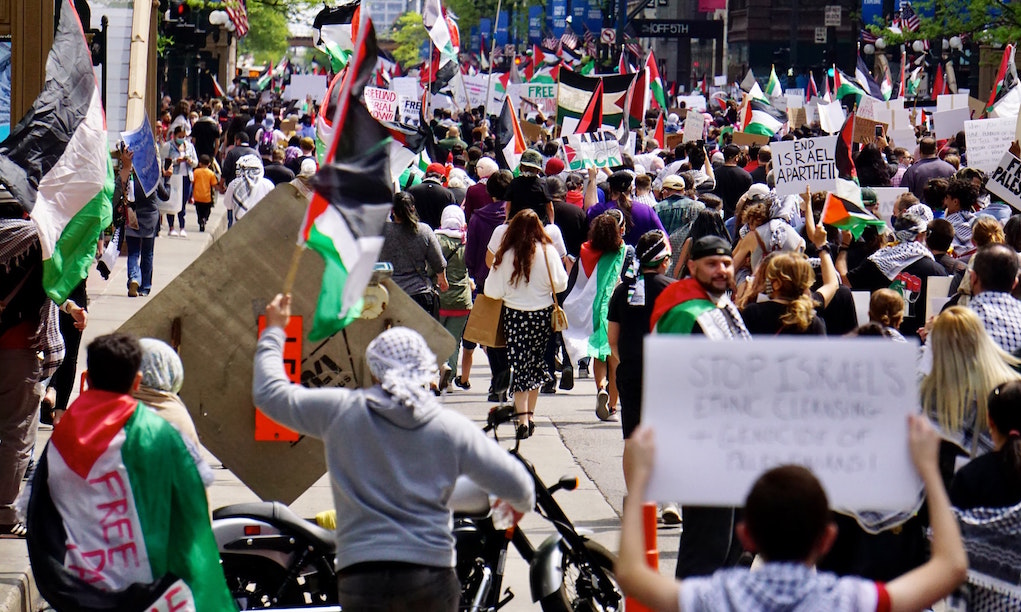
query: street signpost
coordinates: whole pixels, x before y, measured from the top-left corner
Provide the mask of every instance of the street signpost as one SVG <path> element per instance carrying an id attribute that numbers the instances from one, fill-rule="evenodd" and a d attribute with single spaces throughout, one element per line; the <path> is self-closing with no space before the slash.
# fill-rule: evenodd
<path id="1" fill-rule="evenodd" d="M 720 39 L 723 35 L 723 21 L 715 21 L 659 19 L 654 20 L 634 19 L 632 22 L 639 38 L 681 38 Z"/>

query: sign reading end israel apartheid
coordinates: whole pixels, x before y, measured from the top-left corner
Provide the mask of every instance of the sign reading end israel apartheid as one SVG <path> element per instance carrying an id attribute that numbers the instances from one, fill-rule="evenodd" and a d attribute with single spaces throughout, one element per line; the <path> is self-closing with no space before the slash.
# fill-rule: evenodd
<path id="1" fill-rule="evenodd" d="M 643 423 L 656 431 L 656 458 L 648 495 L 655 500 L 675 500 L 690 505 L 741 506 L 754 481 L 765 471 L 783 464 L 805 465 L 819 478 L 834 508 L 849 510 L 907 510 L 917 501 L 921 483 L 911 463 L 907 443 L 908 415 L 920 412 L 914 367 L 917 346 L 907 343 L 891 343 L 865 339 L 770 339 L 751 342 L 717 341 L 678 335 L 649 335 L 645 340 Z"/>
<path id="2" fill-rule="evenodd" d="M 613 132 L 605 131 L 603 132 L 566 135 L 561 140 L 566 159 L 568 169 L 574 171 L 592 167 L 599 168 L 610 168 L 622 165 L 621 146 Z"/>
<path id="3" fill-rule="evenodd" d="M 777 142 L 771 145 L 777 195 L 783 196 L 803 193 L 807 185 L 813 192 L 833 190 L 837 176 L 834 158 L 837 136 L 830 136 Z"/>
<path id="4" fill-rule="evenodd" d="M 366 86 L 364 89 L 364 97 L 369 114 L 379 121 L 388 122 L 394 122 L 397 109 L 397 93 L 392 90 Z"/>
<path id="5" fill-rule="evenodd" d="M 1008 204 L 1017 210 L 1021 210 L 1021 161 L 1009 152 L 1004 154 L 998 166 L 990 175 L 985 188 L 991 193 L 1001 198 Z"/>

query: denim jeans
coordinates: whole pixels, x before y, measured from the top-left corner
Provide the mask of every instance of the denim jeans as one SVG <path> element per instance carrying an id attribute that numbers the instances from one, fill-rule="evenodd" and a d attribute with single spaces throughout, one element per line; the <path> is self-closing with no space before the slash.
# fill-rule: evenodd
<path id="1" fill-rule="evenodd" d="M 128 283 L 135 281 L 139 283 L 139 292 L 148 294 L 151 289 L 153 265 L 153 255 L 155 238 L 142 238 L 127 236 L 125 240 L 128 248 L 128 259 L 127 263 Z"/>
<path id="2" fill-rule="evenodd" d="M 407 611 L 426 612 L 456 612 L 459 606 L 460 586 L 454 569 L 403 564 L 380 564 L 388 567 L 373 568 L 377 563 L 359 564 L 368 569 L 363 571 L 355 569 L 341 571 L 338 577 L 338 600 L 345 612 L 403 612 Z"/>

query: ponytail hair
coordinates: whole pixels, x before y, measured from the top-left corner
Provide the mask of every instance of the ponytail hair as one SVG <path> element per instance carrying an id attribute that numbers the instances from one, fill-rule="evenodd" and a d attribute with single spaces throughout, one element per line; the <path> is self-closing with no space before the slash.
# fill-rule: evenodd
<path id="1" fill-rule="evenodd" d="M 766 270 L 766 283 L 777 283 L 772 297 L 789 300 L 787 310 L 780 318 L 785 327 L 791 327 L 803 332 L 809 328 L 815 315 L 815 304 L 808 292 L 815 280 L 815 274 L 806 257 L 799 253 L 782 253 L 771 258 Z"/>
<path id="2" fill-rule="evenodd" d="M 1021 381 L 1015 380 L 998 385 L 990 394 L 987 402 L 988 418 L 990 422 L 1005 439 L 1003 446 L 998 452 L 1001 460 L 1016 485 L 1021 483 Z"/>

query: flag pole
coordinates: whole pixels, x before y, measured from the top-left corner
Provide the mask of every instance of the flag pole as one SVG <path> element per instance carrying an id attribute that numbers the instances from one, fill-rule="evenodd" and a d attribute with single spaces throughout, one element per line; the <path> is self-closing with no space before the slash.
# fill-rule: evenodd
<path id="1" fill-rule="evenodd" d="M 295 249 L 292 254 L 290 265 L 287 273 L 285 277 L 283 289 L 282 293 L 285 295 L 290 294 L 293 288 L 296 278 L 302 254 L 305 249 L 304 245 L 296 245 Z"/>
<path id="2" fill-rule="evenodd" d="M 422 109 L 424 113 L 430 113 L 431 92 L 432 82 L 435 81 L 437 75 L 437 71 L 433 63 L 433 55 L 434 47 L 431 35 L 430 37 L 429 52 L 427 61 L 429 66 L 430 76 L 430 82 L 427 84 L 425 94 L 425 107 Z"/>
<path id="3" fill-rule="evenodd" d="M 485 104 L 485 114 L 488 115 L 488 104 L 491 98 L 493 67 L 493 54 L 495 50 L 496 38 L 496 33 L 499 27 L 499 17 L 502 7 L 502 0 L 498 0 L 497 9 L 494 21 L 494 28 L 491 34 L 491 46 L 489 60 L 489 71 L 487 81 L 487 86 Z"/>

